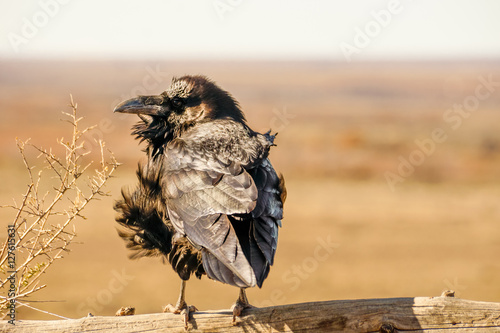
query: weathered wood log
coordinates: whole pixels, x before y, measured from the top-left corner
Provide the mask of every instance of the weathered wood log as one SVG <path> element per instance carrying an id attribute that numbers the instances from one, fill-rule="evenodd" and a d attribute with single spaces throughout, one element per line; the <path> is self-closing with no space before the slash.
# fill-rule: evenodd
<path id="1" fill-rule="evenodd" d="M 261 308 L 247 309 L 233 326 L 231 311 L 202 311 L 194 313 L 190 319 L 188 331 L 193 332 L 333 332 L 337 331 L 360 332 L 460 332 L 500 332 L 500 303 L 473 301 L 441 296 L 442 297 L 427 297 L 331 301 L 304 303 Z M 49 321 L 21 320 L 16 321 L 14 326 L 5 321 L 0 324 L 1 332 L 167 332 L 185 332 L 184 324 L 181 316 L 167 313 L 158 313 L 119 317 L 86 317 L 81 319 Z"/>

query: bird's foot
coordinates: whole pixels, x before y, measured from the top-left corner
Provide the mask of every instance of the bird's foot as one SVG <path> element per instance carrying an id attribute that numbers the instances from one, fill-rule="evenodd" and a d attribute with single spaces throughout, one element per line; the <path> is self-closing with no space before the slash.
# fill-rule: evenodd
<path id="1" fill-rule="evenodd" d="M 253 306 L 247 302 L 241 301 L 243 300 L 238 299 L 234 305 L 231 308 L 233 312 L 233 319 L 232 323 L 233 325 L 237 325 L 236 321 L 236 317 L 240 317 L 242 313 L 245 309 L 254 308 L 254 306 Z"/>
<path id="2" fill-rule="evenodd" d="M 184 324 L 186 331 L 188 328 L 188 324 L 190 317 L 190 313 L 192 313 L 198 311 L 198 309 L 193 305 L 187 305 L 185 302 L 180 304 L 179 303 L 174 306 L 171 304 L 166 305 L 163 309 L 163 313 L 170 312 L 168 313 L 180 314 L 183 316 Z"/>

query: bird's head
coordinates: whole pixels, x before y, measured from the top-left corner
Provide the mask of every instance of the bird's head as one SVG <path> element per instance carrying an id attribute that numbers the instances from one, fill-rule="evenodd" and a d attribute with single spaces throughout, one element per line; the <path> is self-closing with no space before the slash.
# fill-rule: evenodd
<path id="1" fill-rule="evenodd" d="M 149 141 L 155 151 L 166 143 L 182 133 L 182 131 L 197 123 L 222 119 L 230 119 L 244 123 L 245 118 L 237 103 L 230 94 L 217 86 L 214 82 L 203 76 L 185 76 L 178 78 L 174 78 L 169 88 L 159 95 L 141 96 L 124 101 L 115 107 L 114 112 L 136 114 L 142 119 L 134 128 L 134 133 L 139 139 Z"/>

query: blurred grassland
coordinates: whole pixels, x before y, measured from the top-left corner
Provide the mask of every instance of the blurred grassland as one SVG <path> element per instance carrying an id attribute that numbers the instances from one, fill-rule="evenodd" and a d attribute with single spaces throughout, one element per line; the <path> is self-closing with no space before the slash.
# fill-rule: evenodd
<path id="1" fill-rule="evenodd" d="M 133 116 L 113 115 L 112 110 L 116 102 L 140 93 L 158 94 L 168 86 L 173 75 L 203 74 L 212 78 L 239 101 L 252 128 L 259 131 L 278 130 L 277 145 L 271 152 L 271 161 L 287 180 L 288 196 L 275 264 L 263 288 L 249 291 L 250 301 L 260 306 L 286 303 L 338 299 L 410 296 L 436 296 L 446 289 L 455 289 L 461 298 L 500 302 L 500 204 L 500 89 L 481 101 L 477 109 L 454 131 L 442 117 L 447 110 L 474 94 L 480 76 L 500 81 L 500 63 L 376 63 L 358 64 L 312 63 L 77 62 L 4 62 L 0 63 L 0 183 L 0 202 L 4 205 L 20 199 L 28 181 L 14 138 L 29 139 L 39 146 L 57 148 L 56 137 L 69 137 L 70 126 L 60 121 L 72 94 L 87 125 L 99 125 L 86 140 L 91 159 L 97 156 L 93 138 L 103 138 L 122 165 L 107 187 L 111 196 L 88 207 L 87 220 L 77 223 L 78 245 L 43 278 L 47 288 L 33 297 L 34 305 L 66 317 L 77 318 L 91 312 L 96 315 L 113 315 L 120 306 L 135 306 L 138 313 L 158 312 L 164 304 L 176 302 L 180 279 L 159 259 L 127 260 L 127 251 L 116 233 L 112 204 L 120 196 L 121 186 L 134 186 L 136 163 L 143 157 L 142 148 L 130 135 L 130 127 L 136 120 Z M 237 289 L 204 278 L 200 281 L 194 278 L 188 283 L 187 300 L 201 310 L 228 308 L 237 297 Z M 443 128 L 448 140 L 436 145 L 433 153 L 392 191 L 384 176 L 387 171 L 397 174 L 400 156 L 406 159 L 417 147 L 414 141 L 429 139 L 434 128 Z M 50 317 L 21 308 L 17 319 L 46 319 Z M 0 213 L 2 231 L 13 218 L 13 212 L 3 208 Z M 7 232 L 0 232 L 0 240 L 4 240 Z"/>

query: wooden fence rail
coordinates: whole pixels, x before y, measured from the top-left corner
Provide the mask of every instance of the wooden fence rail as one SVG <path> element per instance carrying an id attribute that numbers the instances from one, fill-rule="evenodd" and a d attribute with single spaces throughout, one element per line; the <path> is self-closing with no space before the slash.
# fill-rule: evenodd
<path id="1" fill-rule="evenodd" d="M 193 332 L 334 332 L 338 331 L 355 332 L 477 332 L 500 332 L 500 303 L 473 301 L 444 296 L 434 297 L 399 298 L 381 299 L 345 300 L 303 303 L 261 308 L 248 309 L 233 326 L 231 311 L 202 311 L 193 313 L 189 323 L 188 331 Z M 5 321 L 0 324 L 0 332 L 185 332 L 184 324 L 181 316 L 165 313 L 157 313 L 119 317 L 87 317 L 79 319 L 50 321 L 18 320 L 13 326 Z"/>

